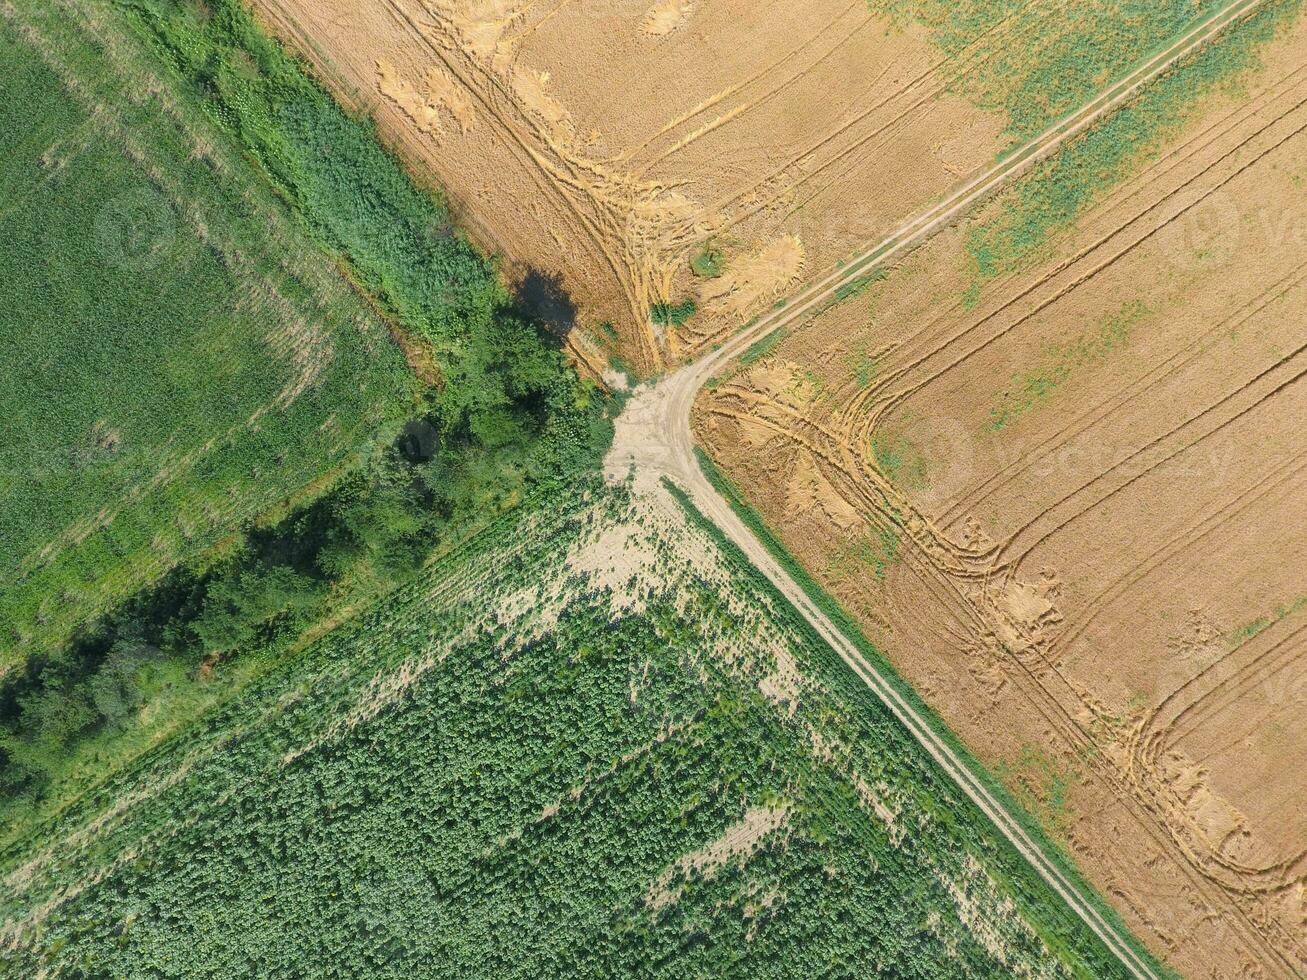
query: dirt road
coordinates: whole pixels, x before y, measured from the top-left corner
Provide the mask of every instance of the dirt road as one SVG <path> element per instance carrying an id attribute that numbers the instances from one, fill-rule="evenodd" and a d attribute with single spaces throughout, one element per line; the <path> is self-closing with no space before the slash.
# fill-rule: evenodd
<path id="1" fill-rule="evenodd" d="M 624 479 L 633 469 L 638 487 L 654 488 L 665 475 L 683 487 L 701 511 L 725 533 L 828 642 L 1051 887 L 1118 958 L 1132 977 L 1156 977 L 1156 971 L 1029 835 L 971 768 L 911 705 L 877 667 L 866 660 L 851 640 L 820 611 L 794 579 L 780 566 L 704 476 L 696 461 L 690 423 L 691 409 L 699 389 L 715 373 L 757 341 L 782 328 L 793 327 L 833 297 L 840 288 L 860 279 L 882 264 L 909 251 L 1072 138 L 1237 19 L 1255 10 L 1262 0 L 1238 0 L 1200 24 L 1091 101 L 859 256 L 809 284 L 783 307 L 757 320 L 710 354 L 637 391 L 618 420 L 616 436 L 604 469 L 611 480 Z"/>

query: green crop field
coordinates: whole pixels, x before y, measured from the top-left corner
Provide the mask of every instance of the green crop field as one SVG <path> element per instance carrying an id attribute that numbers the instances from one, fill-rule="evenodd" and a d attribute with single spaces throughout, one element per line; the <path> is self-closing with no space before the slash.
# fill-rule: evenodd
<path id="1" fill-rule="evenodd" d="M 411 404 L 414 381 L 384 325 L 290 219 L 286 207 L 191 102 L 176 96 L 120 24 L 43 4 L 0 5 L 0 277 L 7 289 L 0 324 L 0 649 L 0 674 L 31 650 L 61 643 L 70 632 L 179 561 L 212 546 L 235 528 L 349 462 L 381 426 Z"/>
<path id="2" fill-rule="evenodd" d="M 178 563 L 204 564 L 239 549 L 247 526 L 279 519 L 373 459 L 406 420 L 424 416 L 435 438 L 429 496 L 416 523 L 474 527 L 519 497 L 526 486 L 588 461 L 604 438 L 603 406 L 560 354 L 557 340 L 517 314 L 493 262 L 462 237 L 441 197 L 417 186 L 376 140 L 370 122 L 350 117 L 255 24 L 240 0 L 62 0 L 0 7 L 1 272 L 10 289 L 0 366 L 7 380 L 0 401 L 0 672 L 53 649 Z M 391 333 L 404 343 L 417 372 L 410 370 Z"/>
<path id="3" fill-rule="evenodd" d="M 873 976 L 1116 976 L 1120 967 L 993 831 L 899 726 L 774 592 L 669 496 L 632 498 L 625 489 L 592 483 L 520 508 L 367 614 L 327 637 L 188 733 L 82 799 L 39 834 L 11 844 L 0 859 L 0 966 L 13 976 L 371 976 Z"/>
<path id="4" fill-rule="evenodd" d="M 0 171 L 6 190 L 0 257 L 16 316 L 5 319 L 0 464 L 0 840 L 22 834 L 333 626 L 346 619 L 536 488 L 594 467 L 611 435 L 609 401 L 577 377 L 554 336 L 518 313 L 495 264 L 459 233 L 441 196 L 416 185 L 377 140 L 369 121 L 351 117 L 257 26 L 239 0 L 195 4 L 170 0 L 59 0 L 0 9 Z"/>

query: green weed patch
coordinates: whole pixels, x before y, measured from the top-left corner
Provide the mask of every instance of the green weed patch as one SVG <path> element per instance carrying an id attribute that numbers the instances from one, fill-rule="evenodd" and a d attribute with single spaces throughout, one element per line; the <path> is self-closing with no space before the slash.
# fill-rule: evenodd
<path id="1" fill-rule="evenodd" d="M 974 267 L 967 301 L 975 304 L 985 283 L 1038 261 L 1056 234 L 1069 228 L 1093 204 L 1152 159 L 1178 130 L 1201 109 L 1203 97 L 1237 83 L 1240 76 L 1258 66 L 1257 51 L 1298 14 L 1299 0 L 1282 0 L 1259 9 L 1144 88 L 1134 99 L 1119 108 L 1021 178 L 998 198 L 996 215 L 969 230 L 966 246 Z"/>
<path id="2" fill-rule="evenodd" d="M 1077 370 L 1101 362 L 1127 343 L 1132 329 L 1151 312 L 1140 301 L 1131 301 L 1116 312 L 1103 317 L 1095 329 L 1064 345 L 1050 345 L 1045 348 L 1038 367 L 1031 371 L 1014 374 L 995 407 L 990 409 L 990 429 L 999 431 L 1040 406 L 1074 375 Z"/>

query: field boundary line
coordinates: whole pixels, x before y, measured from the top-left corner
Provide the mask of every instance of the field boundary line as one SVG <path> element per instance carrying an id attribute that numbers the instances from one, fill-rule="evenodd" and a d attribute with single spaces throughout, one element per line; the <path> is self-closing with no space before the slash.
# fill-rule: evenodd
<path id="1" fill-rule="evenodd" d="M 839 291 L 933 235 L 1134 96 L 1141 89 L 1242 18 L 1256 11 L 1265 0 L 1233 0 L 1151 55 L 1080 108 L 1067 115 L 949 195 L 849 261 L 835 267 L 695 361 L 636 391 L 618 421 L 618 431 L 604 468 L 609 480 L 623 479 L 635 469 L 637 483 L 666 476 L 675 482 L 785 597 L 918 742 L 1046 884 L 1104 944 L 1132 977 L 1150 980 L 1163 976 L 1127 929 L 1109 920 L 1087 887 L 1076 884 L 976 772 L 977 764 L 964 758 L 882 670 L 868 660 L 854 641 L 827 615 L 749 527 L 698 465 L 690 422 L 695 396 L 716 370 L 768 336 L 808 318 Z"/>

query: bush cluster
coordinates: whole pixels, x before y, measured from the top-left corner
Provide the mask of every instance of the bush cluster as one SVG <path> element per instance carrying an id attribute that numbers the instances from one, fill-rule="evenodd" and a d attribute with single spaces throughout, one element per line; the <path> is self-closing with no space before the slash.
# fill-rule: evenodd
<path id="1" fill-rule="evenodd" d="M 397 329 L 427 349 L 440 375 L 394 443 L 371 453 L 326 494 L 269 529 L 253 530 L 233 556 L 209 568 L 183 568 L 104 619 L 67 647 L 35 656 L 0 682 L 0 779 L 8 791 L 37 790 L 81 737 L 119 723 L 138 707 L 161 673 L 193 679 L 201 667 L 245 651 L 277 649 L 350 598 L 385 592 L 417 569 L 435 549 L 466 534 L 533 490 L 562 485 L 594 467 L 611 435 L 610 405 L 594 387 L 578 378 L 550 331 L 518 314 L 493 261 L 459 234 L 442 199 L 415 186 L 398 161 L 381 146 L 370 123 L 347 115 L 278 45 L 260 32 L 237 0 L 215 0 L 204 9 L 160 0 L 125 0 L 118 6 L 177 70 L 180 90 L 194 98 L 282 195 L 289 208 Z"/>

